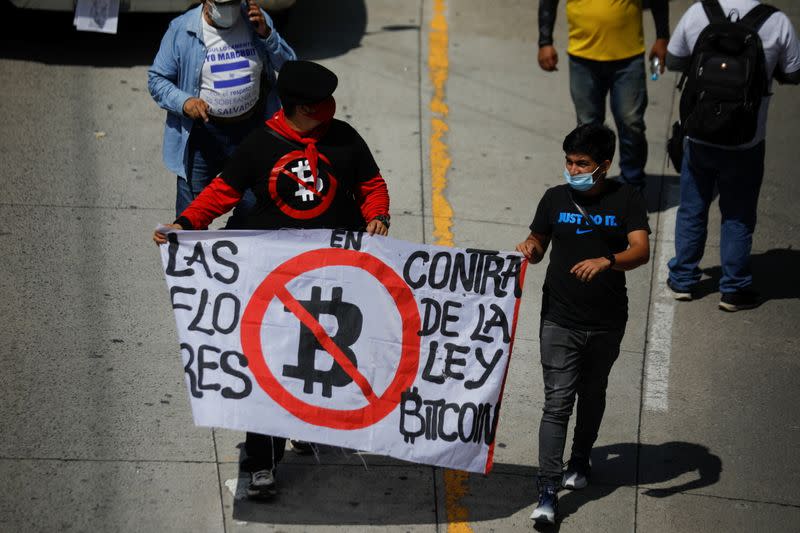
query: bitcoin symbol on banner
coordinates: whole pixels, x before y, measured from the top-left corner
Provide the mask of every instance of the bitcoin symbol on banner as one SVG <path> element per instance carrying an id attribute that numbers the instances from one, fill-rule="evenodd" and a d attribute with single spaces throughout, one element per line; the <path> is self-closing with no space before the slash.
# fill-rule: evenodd
<path id="1" fill-rule="evenodd" d="M 337 322 L 337 332 L 331 339 L 352 363 L 357 368 L 357 357 L 350 348 L 360 336 L 364 317 L 356 305 L 342 301 L 342 287 L 333 287 L 331 300 L 323 301 L 321 297 L 323 288 L 314 286 L 311 292 L 311 300 L 298 301 L 314 318 L 318 323 L 320 315 L 324 314 L 334 316 Z M 323 397 L 331 398 L 333 387 L 343 387 L 352 382 L 352 379 L 335 360 L 329 370 L 319 370 L 316 366 L 316 354 L 318 350 L 325 351 L 313 333 L 306 325 L 301 323 L 297 365 L 283 365 L 283 376 L 304 380 L 303 392 L 307 394 L 313 393 L 314 383 L 321 383 Z"/>

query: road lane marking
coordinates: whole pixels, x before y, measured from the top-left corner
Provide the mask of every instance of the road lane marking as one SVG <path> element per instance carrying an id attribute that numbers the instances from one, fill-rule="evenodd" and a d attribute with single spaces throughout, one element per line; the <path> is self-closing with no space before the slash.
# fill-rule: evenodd
<path id="1" fill-rule="evenodd" d="M 658 244 L 658 249 L 654 283 L 655 287 L 652 315 L 647 338 L 645 377 L 644 407 L 646 411 L 664 413 L 668 411 L 669 373 L 670 368 L 672 333 L 675 309 L 675 302 L 666 285 L 668 274 L 667 264 L 672 254 L 672 250 L 663 239 Z M 674 231 L 677 207 L 672 207 L 662 214 L 661 230 L 666 233 Z M 679 198 L 679 187 L 671 184 L 666 187 L 665 205 L 677 206 Z"/>
<path id="2" fill-rule="evenodd" d="M 472 533 L 473 531 L 468 522 L 468 509 L 462 502 L 463 497 L 467 495 L 469 491 L 468 482 L 468 473 L 456 470 L 445 469 L 444 472 L 446 507 L 448 526 L 448 533 Z"/>
<path id="3" fill-rule="evenodd" d="M 434 243 L 438 245 L 454 246 L 454 239 L 452 229 L 453 210 L 444 193 L 447 186 L 447 172 L 452 162 L 446 137 L 449 130 L 447 122 L 449 110 L 445 100 L 447 80 L 449 73 L 447 5 L 445 0 L 434 0 L 429 32 L 428 72 L 433 88 L 433 94 L 429 106 L 431 114 L 430 162 L 431 169 L 433 233 Z M 468 510 L 461 501 L 469 492 L 467 472 L 444 469 L 445 502 L 448 525 L 448 533 L 473 533 L 468 523 Z"/>
<path id="4" fill-rule="evenodd" d="M 449 111 L 445 99 L 446 85 L 449 73 L 448 40 L 448 25 L 446 15 L 446 0 L 434 0 L 433 9 L 433 16 L 430 24 L 428 65 L 429 75 L 434 91 L 430 102 L 431 122 L 430 157 L 432 189 L 432 197 L 433 235 L 435 244 L 449 246 L 454 246 L 452 227 L 453 210 L 444 194 L 447 184 L 447 172 L 451 164 L 449 148 L 446 142 L 446 135 L 449 129 L 446 121 Z"/>

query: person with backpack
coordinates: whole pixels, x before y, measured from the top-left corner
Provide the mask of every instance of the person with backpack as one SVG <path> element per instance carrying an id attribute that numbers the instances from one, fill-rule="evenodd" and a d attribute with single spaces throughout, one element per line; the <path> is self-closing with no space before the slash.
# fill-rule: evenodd
<path id="1" fill-rule="evenodd" d="M 675 255 L 669 262 L 668 288 L 676 300 L 687 301 L 692 300 L 692 290 L 701 278 L 700 262 L 705 248 L 709 208 L 717 188 L 722 219 L 720 249 L 722 274 L 719 285 L 721 310 L 732 312 L 757 307 L 760 296 L 753 290 L 749 261 L 756 220 L 758 198 L 764 170 L 766 120 L 773 77 L 783 83 L 800 84 L 800 46 L 794 29 L 787 16 L 773 7 L 754 0 L 704 0 L 692 5 L 678 22 L 668 46 L 667 68 L 683 72 L 680 110 L 681 128 L 686 137 L 680 168 L 681 191 L 675 231 Z"/>

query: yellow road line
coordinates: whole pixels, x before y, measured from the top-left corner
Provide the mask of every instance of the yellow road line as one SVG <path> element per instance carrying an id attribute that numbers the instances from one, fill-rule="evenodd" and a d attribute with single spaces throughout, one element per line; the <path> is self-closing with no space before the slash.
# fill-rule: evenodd
<path id="1" fill-rule="evenodd" d="M 430 25 L 428 66 L 429 74 L 434 91 L 430 104 L 431 120 L 430 157 L 432 188 L 433 235 L 435 244 L 449 246 L 454 246 L 452 227 L 453 210 L 444 194 L 447 184 L 447 172 L 451 164 L 449 148 L 446 142 L 446 136 L 449 129 L 446 120 L 449 112 L 445 99 L 445 92 L 449 71 L 448 46 L 448 27 L 446 15 L 446 0 L 433 0 L 433 14 Z M 445 469 L 444 474 L 444 484 L 448 525 L 448 533 L 473 533 L 468 521 L 468 509 L 462 504 L 462 498 L 468 494 L 468 473 Z"/>
<path id="2" fill-rule="evenodd" d="M 468 484 L 468 473 L 462 471 L 452 470 L 444 470 L 445 493 L 447 518 L 448 522 L 448 533 L 472 533 L 473 531 L 469 524 L 468 508 L 461 501 L 463 497 L 467 495 L 469 491 Z"/>
<path id="3" fill-rule="evenodd" d="M 447 171 L 451 164 L 449 149 L 446 142 L 448 108 L 445 102 L 445 90 L 449 71 L 448 48 L 448 26 L 445 14 L 447 0 L 434 0 L 433 8 L 434 12 L 430 23 L 428 69 L 434 92 L 430 103 L 431 121 L 430 158 L 432 186 L 432 195 L 433 235 L 435 244 L 453 246 L 452 221 L 453 211 L 444 194 L 447 183 Z"/>

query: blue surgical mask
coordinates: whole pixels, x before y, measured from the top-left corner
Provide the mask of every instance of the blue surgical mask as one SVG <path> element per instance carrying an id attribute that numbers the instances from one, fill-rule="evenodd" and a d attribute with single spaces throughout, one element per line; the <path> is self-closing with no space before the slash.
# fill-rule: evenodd
<path id="1" fill-rule="evenodd" d="M 235 24 L 240 12 L 240 6 L 238 2 L 234 2 L 227 4 L 218 5 L 212 1 L 208 3 L 209 15 L 215 25 L 221 28 L 229 28 Z"/>
<path id="2" fill-rule="evenodd" d="M 574 175 L 570 175 L 569 171 L 565 167 L 564 173 L 564 177 L 567 183 L 574 189 L 578 191 L 589 191 L 595 184 L 594 174 L 602 167 L 598 166 L 593 172 Z"/>

